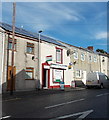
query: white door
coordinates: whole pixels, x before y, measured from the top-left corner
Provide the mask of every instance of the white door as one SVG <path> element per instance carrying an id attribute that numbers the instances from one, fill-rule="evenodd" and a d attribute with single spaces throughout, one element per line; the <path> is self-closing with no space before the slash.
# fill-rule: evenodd
<path id="1" fill-rule="evenodd" d="M 83 71 L 83 76 L 82 81 L 86 86 L 86 71 Z"/>

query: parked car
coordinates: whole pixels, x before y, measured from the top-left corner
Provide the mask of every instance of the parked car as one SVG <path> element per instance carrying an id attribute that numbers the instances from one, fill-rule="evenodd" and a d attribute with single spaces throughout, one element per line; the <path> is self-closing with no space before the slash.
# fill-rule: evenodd
<path id="1" fill-rule="evenodd" d="M 87 88 L 95 86 L 97 86 L 101 88 L 105 88 L 103 87 L 108 88 L 109 88 L 109 80 L 108 75 L 107 77 L 104 73 L 96 72 L 91 72 L 87 74 L 86 81 L 86 86 Z"/>

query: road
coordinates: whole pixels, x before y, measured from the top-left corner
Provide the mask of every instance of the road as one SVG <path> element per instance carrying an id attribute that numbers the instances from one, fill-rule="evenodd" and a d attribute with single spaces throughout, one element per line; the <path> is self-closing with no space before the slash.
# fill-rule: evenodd
<path id="1" fill-rule="evenodd" d="M 64 91 L 60 93 L 55 94 L 41 95 L 40 96 L 36 95 L 28 95 L 24 97 L 19 97 L 12 99 L 3 100 L 3 104 L 2 102 L 3 108 L 3 115 L 4 119 L 11 118 L 42 118 L 40 119 L 46 118 L 51 120 L 66 119 L 73 119 L 77 120 L 80 118 L 99 118 L 109 119 L 109 89 L 97 89 L 93 88 L 91 89 L 85 89 L 77 91 L 74 91 L 72 90 L 68 92 Z"/>

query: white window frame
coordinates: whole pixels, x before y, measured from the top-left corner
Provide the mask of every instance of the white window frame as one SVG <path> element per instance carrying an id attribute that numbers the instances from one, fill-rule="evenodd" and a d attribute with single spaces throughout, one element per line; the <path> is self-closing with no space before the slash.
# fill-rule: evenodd
<path id="1" fill-rule="evenodd" d="M 76 78 L 81 78 L 82 76 L 82 75 L 81 72 L 82 74 L 81 70 L 76 70 Z"/>
<path id="2" fill-rule="evenodd" d="M 74 58 L 74 59 L 78 59 L 78 51 L 75 49 L 73 54 Z"/>
<path id="3" fill-rule="evenodd" d="M 82 52 L 81 55 L 81 60 L 84 61 L 85 61 L 85 53 Z"/>
<path id="4" fill-rule="evenodd" d="M 61 48 L 57 48 L 56 46 L 56 63 L 58 63 L 62 64 L 63 62 L 63 52 Z"/>
<path id="5" fill-rule="evenodd" d="M 95 54 L 94 58 L 94 62 L 97 62 L 97 56 Z"/>

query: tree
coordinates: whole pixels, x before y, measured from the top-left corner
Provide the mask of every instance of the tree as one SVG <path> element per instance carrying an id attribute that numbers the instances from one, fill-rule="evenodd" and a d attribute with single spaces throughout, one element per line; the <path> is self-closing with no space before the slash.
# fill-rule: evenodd
<path id="1" fill-rule="evenodd" d="M 102 49 L 97 49 L 96 52 L 105 53 L 107 54 L 107 52 Z"/>

